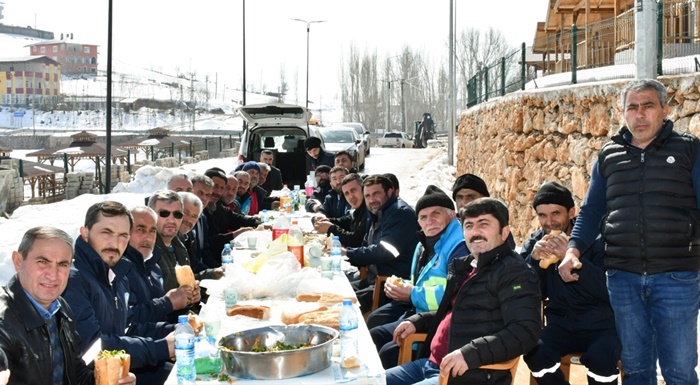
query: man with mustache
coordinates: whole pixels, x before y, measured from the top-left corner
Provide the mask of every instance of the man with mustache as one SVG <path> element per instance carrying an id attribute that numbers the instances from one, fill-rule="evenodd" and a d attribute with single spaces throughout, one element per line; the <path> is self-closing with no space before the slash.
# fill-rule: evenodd
<path id="1" fill-rule="evenodd" d="M 563 281 L 574 282 L 581 277 L 574 272 L 580 264 L 581 255 L 595 240 L 599 232 L 605 243 L 605 262 L 608 291 L 622 348 L 621 358 L 625 384 L 655 384 L 657 360 L 666 384 L 698 384 L 698 377 L 695 368 L 698 362 L 697 333 L 698 310 L 700 303 L 700 141 L 694 135 L 674 131 L 672 122 L 666 119 L 669 112 L 667 88 L 657 80 L 643 79 L 630 82 L 620 94 L 623 116 L 626 123 L 601 149 L 592 169 L 589 188 L 571 235 L 565 257 L 558 269 Z"/>
<path id="2" fill-rule="evenodd" d="M 331 189 L 327 194 L 322 203 L 314 204 L 312 208 L 315 212 L 320 213 L 330 218 L 337 218 L 346 215 L 350 208 L 350 206 L 344 196 L 341 188 L 343 179 L 348 175 L 348 170 L 340 166 L 335 166 L 329 171 Z"/>
<path id="3" fill-rule="evenodd" d="M 322 204 L 326 196 L 331 190 L 330 179 L 329 175 L 331 168 L 330 166 L 320 165 L 315 171 L 314 175 L 317 187 L 313 190 L 312 196 L 308 197 L 305 206 L 306 212 L 315 212 L 315 207 Z"/>
<path id="4" fill-rule="evenodd" d="M 130 233 L 129 244 L 124 253 L 124 258 L 132 262 L 132 267 L 127 274 L 129 282 L 129 322 L 152 322 L 167 321 L 169 314 L 174 311 L 185 309 L 191 298 L 191 288 L 184 286 L 172 289 L 165 293 L 162 284 L 162 271 L 158 263 L 161 257 L 159 249 L 154 249 L 157 235 L 157 215 L 151 208 L 144 206 L 135 206 L 131 211 L 134 222 Z"/>
<path id="5" fill-rule="evenodd" d="M 124 350 L 131 355 L 131 369 L 140 383 L 164 383 L 173 367 L 171 361 L 174 357 L 174 334 L 168 331 L 168 325 L 164 323 L 129 323 L 128 316 L 129 285 L 127 275 L 133 264 L 121 256 L 127 247 L 133 222 L 131 214 L 123 204 L 115 201 L 105 201 L 93 204 L 87 211 L 84 226 L 80 228 L 80 236 L 75 240 L 74 265 L 71 269 L 68 284 L 63 295 L 75 315 L 76 328 L 80 337 L 79 350 L 85 352 L 99 339 L 103 350 Z"/>
<path id="6" fill-rule="evenodd" d="M 471 254 L 453 259 L 447 269 L 447 280 L 443 298 L 437 310 L 415 314 L 399 324 L 394 333 L 394 342 L 400 346 L 408 335 L 417 332 L 427 332 L 427 337 L 417 359 L 403 365 L 389 369 L 386 373 L 386 385 L 413 384 L 430 379 L 436 383 L 441 372 L 450 377 L 449 384 L 511 384 L 511 371 L 480 369 L 480 366 L 509 360 L 527 352 L 535 346 L 541 332 L 541 298 L 537 276 L 521 257 L 506 242 L 510 230 L 508 209 L 501 201 L 491 198 L 480 198 L 460 208 L 463 235 Z"/>
<path id="7" fill-rule="evenodd" d="M 347 256 L 350 263 L 356 266 L 368 266 L 367 279 L 352 282 L 363 314 L 371 309 L 374 284 L 377 275 L 390 276 L 394 275 L 409 280 L 412 255 L 418 241 L 416 234 L 419 229 L 415 212 L 409 205 L 395 196 L 392 182 L 383 175 L 372 175 L 363 181 L 363 192 L 366 206 L 369 212 L 368 228 L 362 246 L 354 248 L 343 248 L 342 253 Z M 382 293 L 381 305 L 389 302 L 388 298 Z"/>
<path id="8" fill-rule="evenodd" d="M 392 301 L 372 312 L 367 320 L 367 324 L 385 369 L 396 366 L 400 349 L 392 340 L 393 332 L 402 320 L 416 313 L 436 310 L 443 297 L 446 280 L 448 263 L 454 258 L 468 255 L 469 251 L 466 246 L 460 224 L 457 219 L 452 200 L 437 186 L 429 185 L 424 194 L 416 204 L 418 223 L 421 229 L 418 234 L 419 241 L 414 252 L 411 271 L 411 279 L 399 283 L 387 281 L 384 288 L 386 294 Z"/>
<path id="9" fill-rule="evenodd" d="M 557 182 L 545 182 L 534 196 L 533 205 L 542 228 L 534 232 L 523 245 L 521 254 L 539 276 L 542 296 L 550 300 L 544 310 L 547 322 L 537 346 L 525 355 L 525 360 L 537 384 L 565 384 L 564 373 L 559 369 L 561 357 L 574 352 L 583 352 L 580 362 L 588 368 L 588 384 L 616 384 L 618 380 L 617 364 L 621 349 L 605 284 L 604 245 L 599 237 L 581 256 L 578 270 L 579 280 L 571 283 L 564 282 L 558 274 L 556 262 L 546 266 L 539 264 L 553 255 L 560 259 L 564 257 L 567 246 L 567 237 L 571 232 L 575 218 L 575 206 L 571 191 Z"/>
<path id="10" fill-rule="evenodd" d="M 283 186 L 283 181 L 282 177 L 281 172 L 278 168 L 274 166 L 274 151 L 267 149 L 261 150 L 260 158 L 260 162 L 267 164 L 270 168 L 269 172 L 265 180 L 262 184 L 262 187 L 269 193 L 274 190 L 281 190 Z"/>

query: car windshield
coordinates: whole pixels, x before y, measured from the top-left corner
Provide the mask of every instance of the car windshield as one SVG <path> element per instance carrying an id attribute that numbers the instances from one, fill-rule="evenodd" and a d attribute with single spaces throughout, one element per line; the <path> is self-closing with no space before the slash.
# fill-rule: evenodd
<path id="1" fill-rule="evenodd" d="M 290 128 L 286 130 L 282 129 L 267 129 L 255 130 L 252 139 L 252 150 L 265 149 L 276 150 L 280 152 L 304 152 L 303 142 L 306 138 L 306 134 L 302 130 Z"/>
<path id="2" fill-rule="evenodd" d="M 354 138 L 352 132 L 348 131 L 322 131 L 323 140 L 327 143 L 354 143 Z"/>

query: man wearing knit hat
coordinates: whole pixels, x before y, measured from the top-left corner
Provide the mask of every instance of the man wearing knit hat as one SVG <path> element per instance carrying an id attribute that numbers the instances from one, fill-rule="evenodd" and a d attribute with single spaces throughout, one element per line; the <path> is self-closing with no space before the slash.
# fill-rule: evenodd
<path id="1" fill-rule="evenodd" d="M 250 177 L 250 184 L 247 192 L 242 196 L 237 194 L 236 199 L 241 207 L 241 212 L 246 215 L 256 215 L 262 209 L 262 205 L 267 193 L 264 189 L 258 185 L 261 171 L 261 169 L 257 162 L 253 161 L 250 161 L 243 164 L 242 170 L 248 173 Z"/>
<path id="2" fill-rule="evenodd" d="M 414 314 L 437 310 L 444 293 L 448 264 L 453 258 L 469 254 L 461 227 L 456 215 L 453 201 L 441 189 L 433 185 L 428 185 L 424 194 L 418 201 L 415 208 L 419 225 L 421 229 L 418 233 L 418 243 L 413 255 L 410 279 L 399 283 L 387 281 L 384 288 L 387 297 L 393 301 L 379 308 L 370 314 L 367 324 L 385 369 L 396 366 L 398 358 L 399 348 L 392 340 L 394 330 L 402 320 Z"/>
<path id="3" fill-rule="evenodd" d="M 578 270 L 579 280 L 571 283 L 564 283 L 557 271 L 558 261 L 564 257 L 567 248 L 568 236 L 573 228 L 575 216 L 575 206 L 571 192 L 565 187 L 555 182 L 545 182 L 534 196 L 533 205 L 542 228 L 533 232 L 523 246 L 521 254 L 539 275 L 542 297 L 550 299 L 545 311 L 547 322 L 537 346 L 525 355 L 525 360 L 537 384 L 564 384 L 564 375 L 560 368 L 560 358 L 572 352 L 583 352 L 580 362 L 588 368 L 588 384 L 616 384 L 618 375 L 617 365 L 621 349 L 615 327 L 613 312 L 610 306 L 605 281 L 604 246 L 600 237 L 581 256 Z"/>
<path id="4" fill-rule="evenodd" d="M 467 173 L 460 176 L 454 182 L 452 189 L 452 196 L 458 210 L 460 208 L 464 205 L 478 198 L 485 197 L 491 197 L 485 182 L 482 179 L 475 175 Z"/>
<path id="5" fill-rule="evenodd" d="M 307 155 L 307 174 L 312 171 L 315 171 L 318 166 L 325 165 L 331 168 L 334 167 L 334 153 L 326 152 L 321 145 L 322 143 L 320 138 L 316 137 L 309 137 L 304 141 L 304 145 Z"/>

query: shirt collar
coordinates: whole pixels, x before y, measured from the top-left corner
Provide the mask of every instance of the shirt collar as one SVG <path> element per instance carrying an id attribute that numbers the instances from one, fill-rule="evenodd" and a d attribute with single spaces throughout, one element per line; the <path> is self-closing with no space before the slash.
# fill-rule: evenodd
<path id="1" fill-rule="evenodd" d="M 60 303 L 57 298 L 51 303 L 48 310 L 41 305 L 25 290 L 24 291 L 30 301 L 42 317 L 46 320 L 50 319 L 59 311 L 61 307 Z"/>

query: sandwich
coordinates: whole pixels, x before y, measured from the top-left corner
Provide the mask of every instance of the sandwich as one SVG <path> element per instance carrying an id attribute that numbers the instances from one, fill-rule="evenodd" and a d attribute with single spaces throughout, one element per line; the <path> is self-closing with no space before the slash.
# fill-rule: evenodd
<path id="1" fill-rule="evenodd" d="M 95 366 L 94 371 L 96 385 L 116 385 L 119 379 L 127 376 L 130 369 L 130 355 L 123 350 L 117 351 L 102 350 L 97 356 L 94 362 Z"/>
<path id="2" fill-rule="evenodd" d="M 193 271 L 189 265 L 176 265 L 175 267 L 176 279 L 179 285 L 183 286 L 184 285 L 190 286 L 193 290 L 195 287 L 195 279 Z"/>

